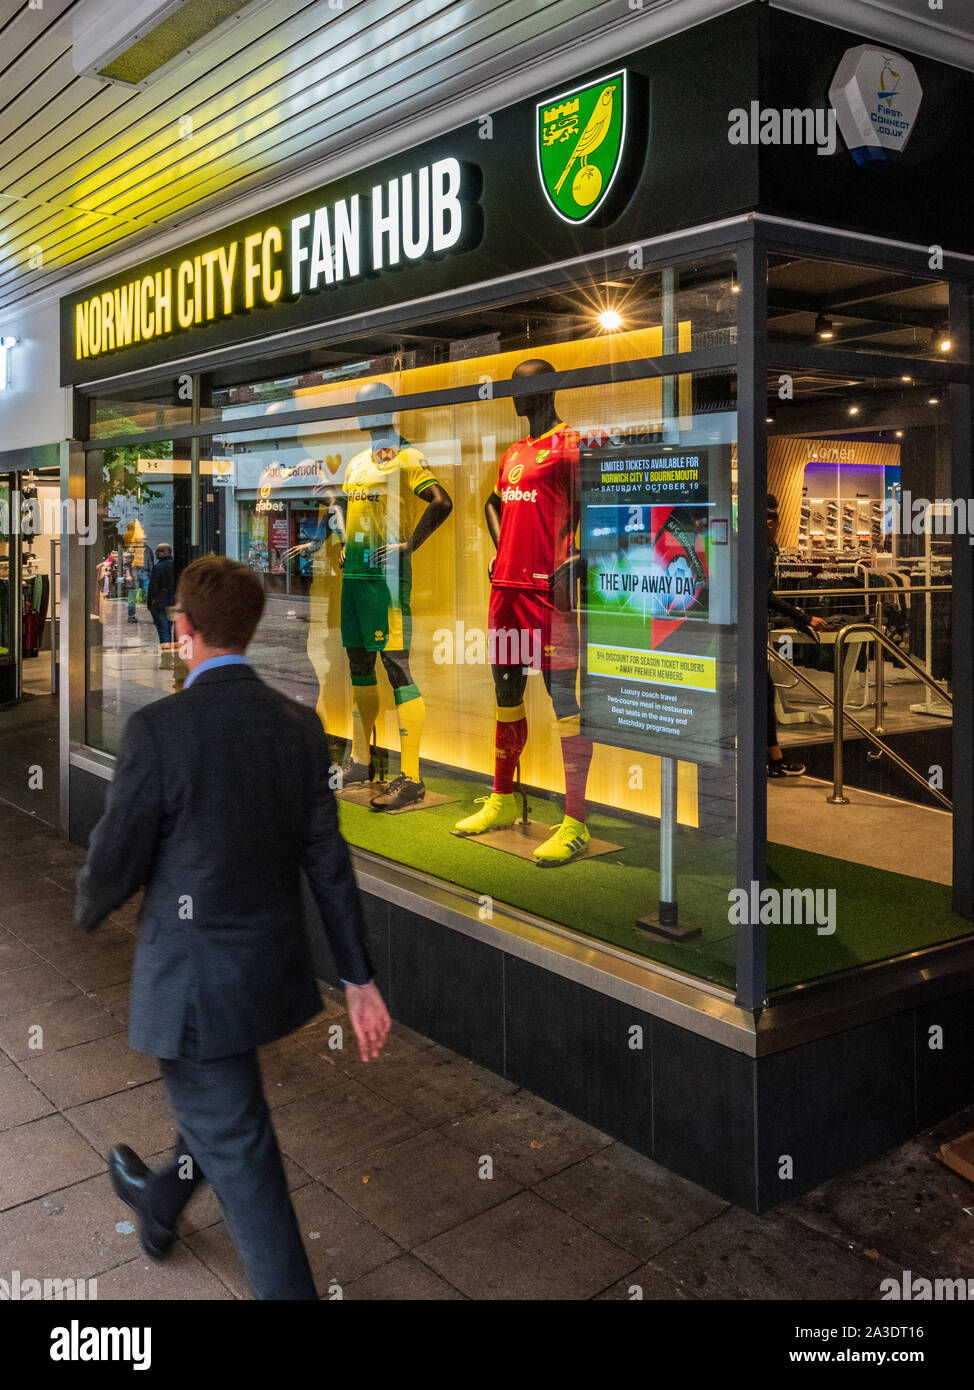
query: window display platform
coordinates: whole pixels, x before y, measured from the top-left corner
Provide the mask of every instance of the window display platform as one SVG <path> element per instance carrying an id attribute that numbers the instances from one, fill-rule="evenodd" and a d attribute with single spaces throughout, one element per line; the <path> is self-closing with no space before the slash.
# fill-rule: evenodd
<path id="1" fill-rule="evenodd" d="M 636 918 L 655 912 L 658 902 L 645 897 L 646 869 L 658 884 L 659 838 L 656 823 L 592 812 L 587 823 L 593 835 L 619 844 L 618 852 L 577 860 L 553 870 L 450 832 L 485 788 L 479 781 L 426 776 L 427 786 L 450 799 L 419 816 L 386 817 L 343 800 L 340 812 L 341 829 L 351 845 L 427 873 L 434 864 L 437 877 L 500 903 L 517 903 L 523 910 L 560 923 L 636 955 L 732 990 L 735 982 L 736 928 L 729 920 L 728 893 L 734 882 L 734 845 L 681 825 L 676 836 L 677 894 L 682 917 L 703 930 L 686 943 L 653 941 L 636 928 Z M 971 924 L 951 911 L 951 891 L 948 886 L 783 845 L 768 844 L 768 885 L 775 888 L 835 887 L 837 926 L 832 935 L 818 935 L 815 926 L 768 926 L 768 987 L 771 992 L 944 942 L 968 933 Z M 553 827 L 561 818 L 556 806 L 529 796 L 531 818 Z"/>

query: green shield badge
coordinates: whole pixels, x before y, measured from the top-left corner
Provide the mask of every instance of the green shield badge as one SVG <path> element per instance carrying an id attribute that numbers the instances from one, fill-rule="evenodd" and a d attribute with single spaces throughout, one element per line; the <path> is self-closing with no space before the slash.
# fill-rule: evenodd
<path id="1" fill-rule="evenodd" d="M 566 91 L 537 105 L 536 147 L 539 175 L 546 198 L 556 214 L 568 223 L 581 224 L 592 218 L 605 203 L 621 163 L 625 144 L 627 120 L 627 72 L 621 70 L 585 86 Z"/>

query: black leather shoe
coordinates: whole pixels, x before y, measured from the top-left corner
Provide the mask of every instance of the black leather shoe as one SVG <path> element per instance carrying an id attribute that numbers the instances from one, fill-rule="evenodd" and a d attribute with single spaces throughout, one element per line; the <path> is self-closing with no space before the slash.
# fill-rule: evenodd
<path id="1" fill-rule="evenodd" d="M 388 787 L 370 800 L 370 808 L 375 811 L 395 811 L 425 799 L 426 789 L 422 780 L 414 780 L 400 773 Z"/>
<path id="2" fill-rule="evenodd" d="M 110 1179 L 115 1192 L 137 1215 L 140 1243 L 145 1253 L 154 1260 L 161 1260 L 168 1255 L 176 1238 L 176 1233 L 161 1225 L 151 1214 L 148 1207 L 147 1181 L 152 1177 L 152 1170 L 147 1167 L 131 1148 L 125 1145 L 118 1145 L 111 1149 L 108 1163 Z"/>
<path id="3" fill-rule="evenodd" d="M 804 764 L 787 761 L 783 758 L 778 760 L 768 759 L 767 775 L 772 778 L 777 778 L 803 775 L 806 769 Z"/>

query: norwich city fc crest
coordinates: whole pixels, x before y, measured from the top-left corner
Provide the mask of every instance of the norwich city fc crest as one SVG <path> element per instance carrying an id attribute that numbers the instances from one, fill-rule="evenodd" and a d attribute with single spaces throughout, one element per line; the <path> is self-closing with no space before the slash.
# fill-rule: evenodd
<path id="1" fill-rule="evenodd" d="M 605 203 L 622 160 L 626 137 L 627 115 L 627 72 L 622 70 L 583 87 L 568 91 L 537 105 L 537 154 L 539 174 L 547 200 L 558 215 L 567 222 L 581 224 L 592 218 Z"/>

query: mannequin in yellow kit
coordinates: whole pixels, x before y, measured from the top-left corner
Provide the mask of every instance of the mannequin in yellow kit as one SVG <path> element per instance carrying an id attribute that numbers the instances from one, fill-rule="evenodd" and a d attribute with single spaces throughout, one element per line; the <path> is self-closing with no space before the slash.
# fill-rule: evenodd
<path id="1" fill-rule="evenodd" d="M 370 799 L 373 810 L 397 811 L 426 797 L 419 765 L 419 751 L 426 706 L 408 667 L 411 632 L 411 556 L 449 516 L 453 500 L 434 477 L 423 454 L 400 436 L 391 415 L 364 415 L 358 425 L 371 436 L 371 445 L 348 461 L 338 505 L 342 510 L 344 539 L 338 560 L 342 570 L 341 611 L 342 643 L 348 658 L 355 705 L 352 746 L 341 768 L 343 787 L 373 780 L 370 741 L 380 707 L 375 664 L 380 656 L 394 695 L 398 715 L 401 755 L 401 772 L 386 789 Z M 361 388 L 355 399 L 360 404 L 393 395 L 389 386 L 375 381 Z M 414 496 L 423 507 L 415 524 L 411 525 Z"/>

